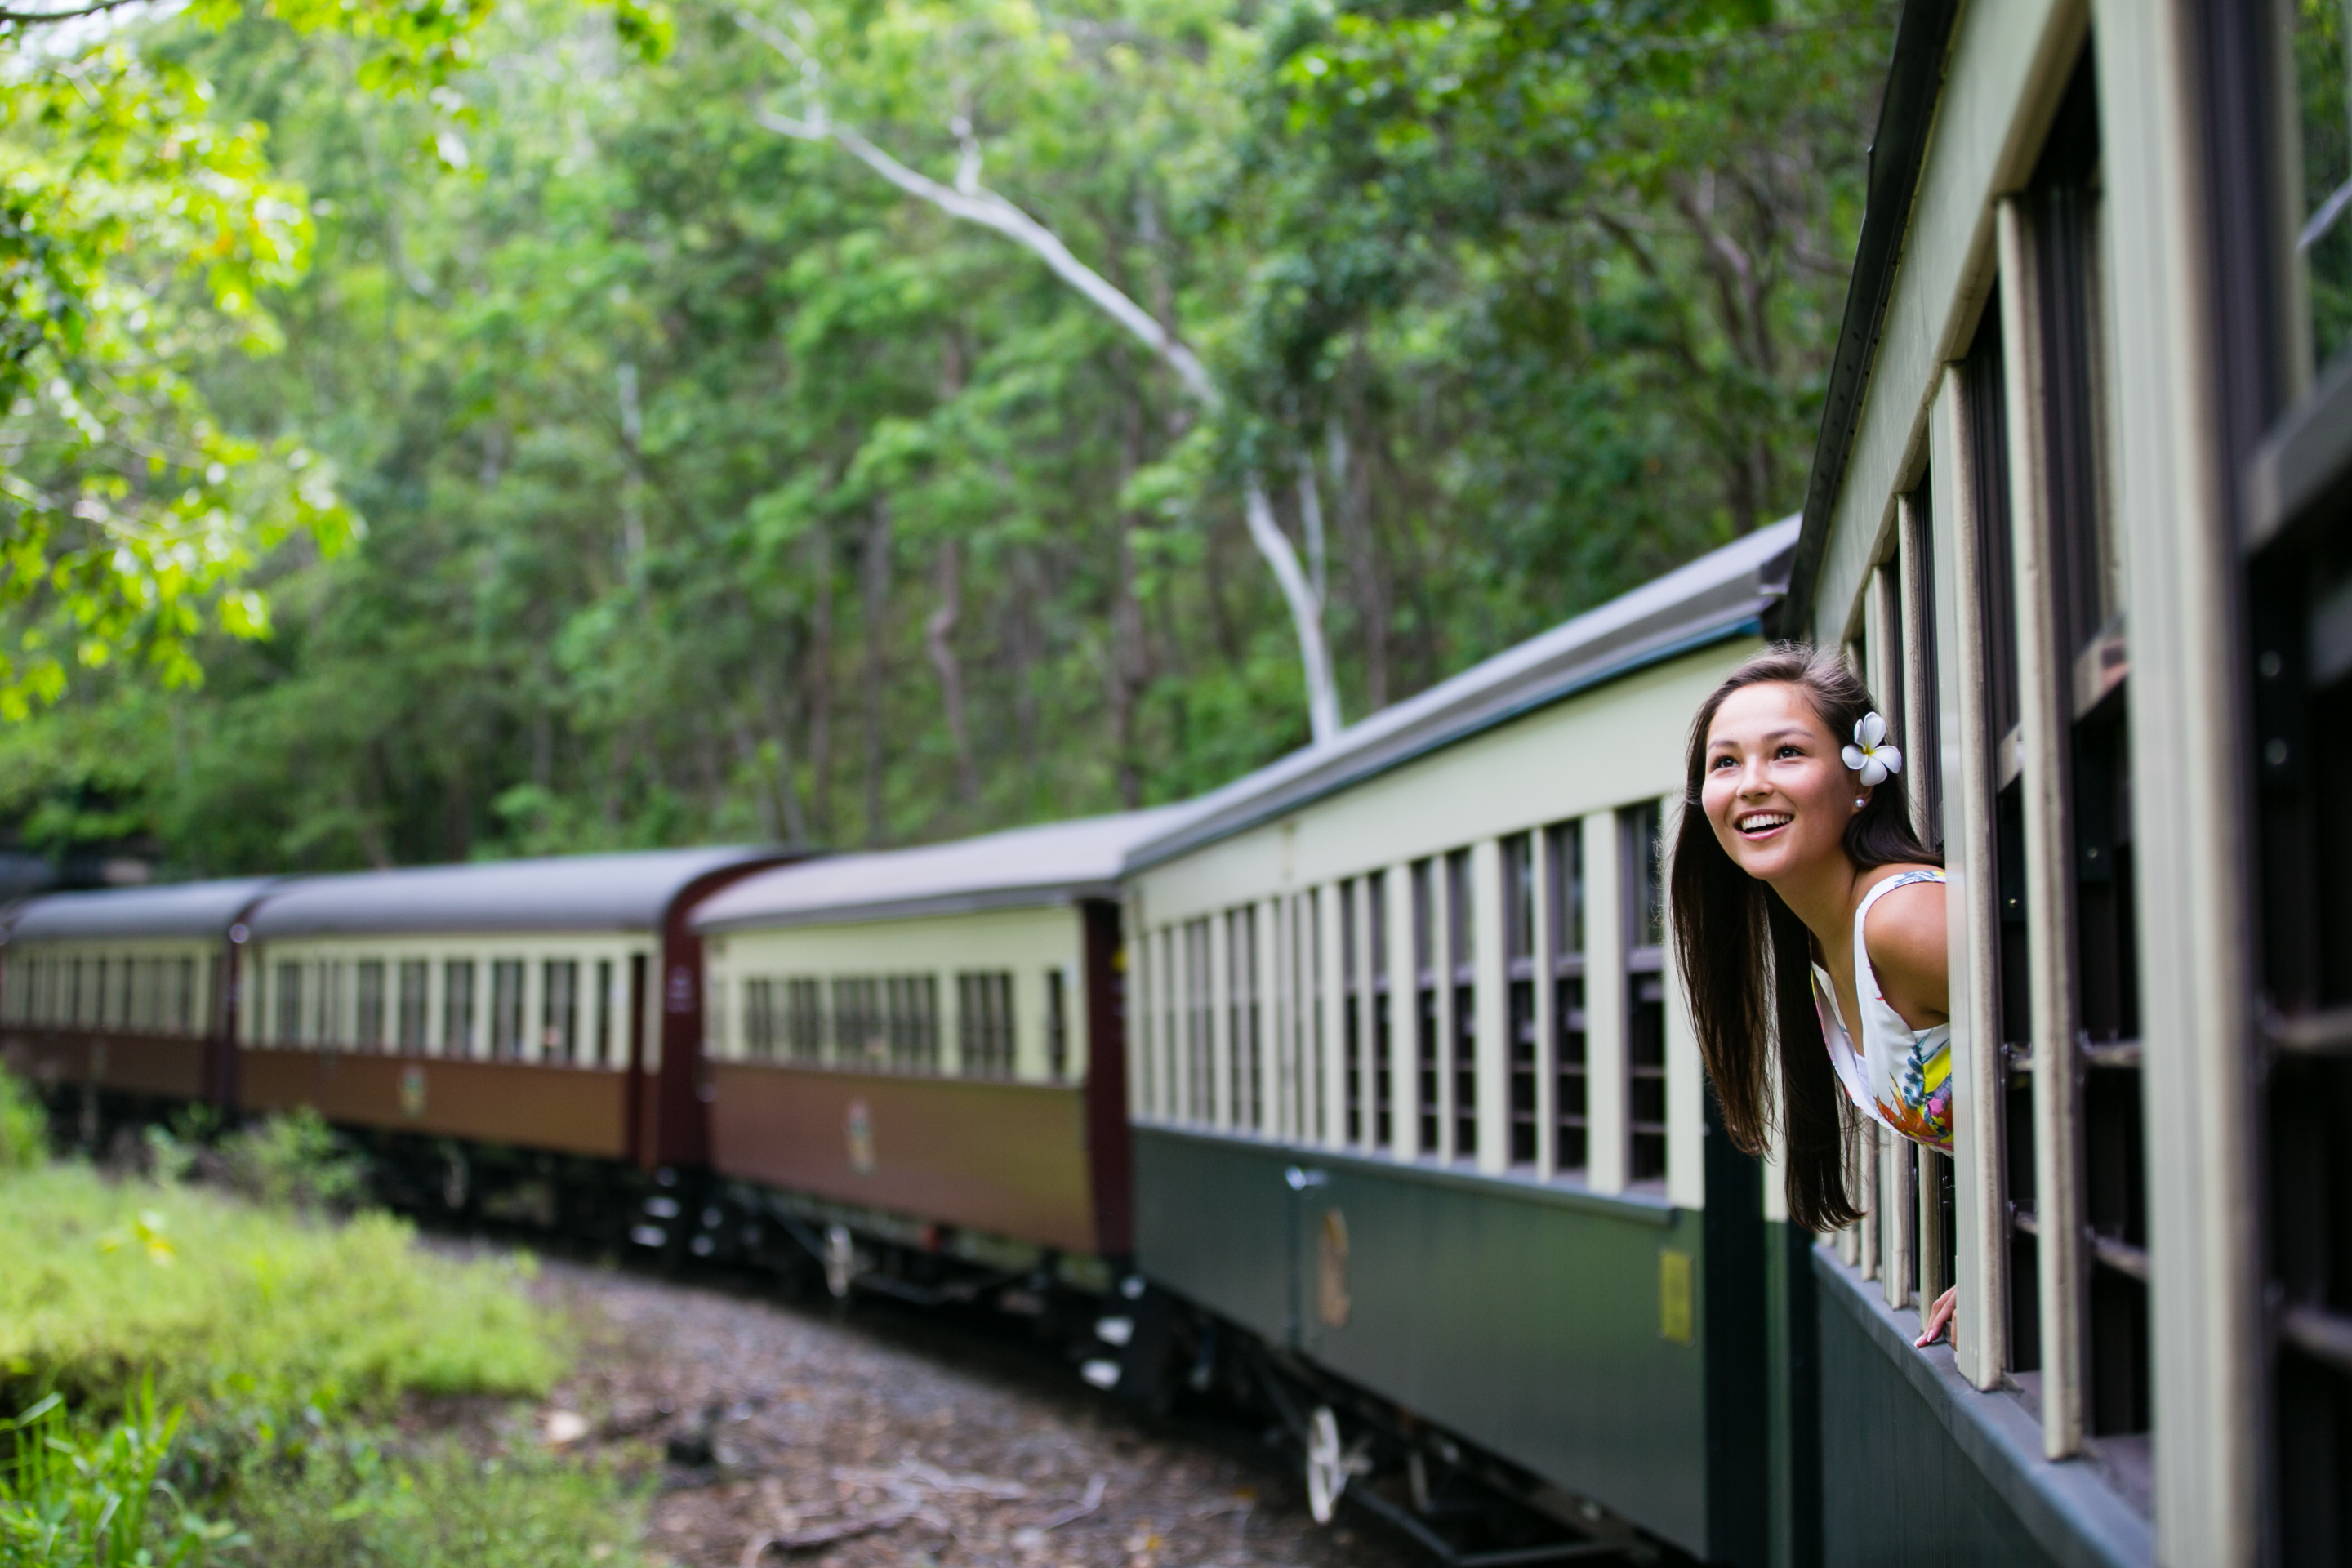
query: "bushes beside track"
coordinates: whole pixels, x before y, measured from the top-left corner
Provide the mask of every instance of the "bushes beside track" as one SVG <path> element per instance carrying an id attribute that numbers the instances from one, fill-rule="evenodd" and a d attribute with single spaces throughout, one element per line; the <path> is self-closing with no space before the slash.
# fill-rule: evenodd
<path id="1" fill-rule="evenodd" d="M 256 1128 L 201 1152 L 165 1134 L 148 1140 L 160 1180 L 47 1162 L 37 1106 L 0 1073 L 0 1415 L 23 1415 L 0 1424 L 0 1568 L 105 1568 L 139 1563 L 310 1568 L 521 1568 L 552 1563 L 635 1563 L 636 1502 L 617 1477 L 551 1456 L 537 1440 L 530 1405 L 551 1388 L 568 1363 L 568 1324 L 527 1296 L 528 1260 L 457 1260 L 419 1247 L 409 1225 L 382 1213 L 331 1214 L 354 1190 L 349 1161 L 320 1123 Z M 197 1169 L 216 1178 L 209 1186 L 174 1179 Z"/>

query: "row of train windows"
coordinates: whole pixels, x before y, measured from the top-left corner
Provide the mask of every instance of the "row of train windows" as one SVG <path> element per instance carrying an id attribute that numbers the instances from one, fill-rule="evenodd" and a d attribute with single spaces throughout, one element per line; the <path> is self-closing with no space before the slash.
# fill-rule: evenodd
<path id="1" fill-rule="evenodd" d="M 5 1016 L 14 1022 L 79 1025 L 194 1036 L 204 1032 L 205 1013 L 195 956 L 95 956 L 34 955 L 18 958 L 7 966 Z M 216 995 L 218 959 L 210 961 Z"/>
<path id="2" fill-rule="evenodd" d="M 1412 862 L 1403 869 L 1412 973 L 1400 986 L 1391 976 L 1391 879 L 1381 873 L 1341 880 L 1327 890 L 1338 921 L 1338 1099 L 1324 1104 L 1323 900 L 1313 892 L 1164 928 L 1141 955 L 1157 977 L 1157 1060 L 1146 1062 L 1141 1099 L 1146 1113 L 1398 1152 L 1475 1162 L 1490 1136 L 1508 1165 L 1567 1173 L 1589 1168 L 1593 1095 L 1588 1049 L 1585 824 L 1579 819 L 1500 839 L 1504 1053 L 1503 1122 L 1490 1131 L 1482 1125 L 1477 899 L 1470 848 Z M 1598 829 L 1618 834 L 1622 906 L 1624 1178 L 1637 1183 L 1664 1177 L 1667 1152 L 1664 935 L 1659 805 L 1651 801 L 1598 819 Z M 1262 977 L 1261 919 L 1275 921 L 1272 985 Z M 1411 1008 L 1412 1061 L 1396 1058 L 1401 1009 Z"/>
<path id="3" fill-rule="evenodd" d="M 2143 1468 L 2150 1401 L 2147 1237 L 2122 563 L 2108 498 L 2097 95 L 2086 48 L 2029 186 L 2002 213 L 2001 275 L 1950 385 L 1951 517 L 1935 516 L 1933 475 L 1901 498 L 1892 553 L 1867 580 L 1862 637 L 1850 647 L 1901 744 L 1915 824 L 1923 838 L 1983 873 L 1956 879 L 1951 916 L 1971 933 L 1971 973 L 1954 973 L 1955 1004 L 1984 1010 L 1969 1021 L 1988 1069 L 1956 1087 L 2000 1168 L 1969 1193 L 1981 1246 L 1961 1251 L 1951 1162 L 1861 1126 L 1852 1168 L 1865 1218 L 1840 1237 L 1841 1251 L 1898 1305 L 1969 1278 L 1986 1284 L 1995 1321 L 1959 1325 L 1992 1351 L 1979 1381 L 2008 1376 L 2037 1399 L 2053 1458 L 2105 1437 L 2117 1474 Z M 1961 580 L 1937 584 L 1938 532 Z M 1960 744 L 1948 774 L 1939 752 L 1947 728 Z M 2010 389 L 2033 385 L 2034 405 L 2012 408 Z M 1940 668 L 1939 616 L 1945 647 L 1960 667 Z M 2055 804 L 2030 814 L 2029 796 Z"/>
<path id="4" fill-rule="evenodd" d="M 346 1046 L 362 1049 L 441 1050 L 447 1054 L 534 1059 L 614 1064 L 626 1007 L 618 993 L 619 967 L 614 960 L 541 960 L 535 1008 L 527 994 L 530 961 L 449 959 L 439 965 L 438 1032 L 435 1033 L 434 962 L 419 960 L 282 961 L 273 966 L 268 1037 L 280 1044 Z"/>
<path id="5" fill-rule="evenodd" d="M 923 1072 L 951 1070 L 969 1077 L 1013 1078 L 1016 1069 L 1015 978 L 1011 971 L 961 972 L 954 976 L 954 1062 L 942 1060 L 939 975 L 929 973 L 818 977 L 752 977 L 741 982 L 742 1046 L 751 1058 Z M 1058 1082 L 1070 1068 L 1065 975 L 1059 968 L 1045 971 L 1047 1073 Z"/>

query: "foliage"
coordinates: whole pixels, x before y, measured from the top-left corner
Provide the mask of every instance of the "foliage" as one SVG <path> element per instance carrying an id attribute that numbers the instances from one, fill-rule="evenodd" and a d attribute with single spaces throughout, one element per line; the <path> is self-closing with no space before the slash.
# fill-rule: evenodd
<path id="1" fill-rule="evenodd" d="M 541 1568 L 547 1564 L 609 1563 L 623 1568 L 637 1563 L 638 1500 L 609 1468 L 570 1462 L 519 1443 L 512 1452 L 485 1457 L 447 1440 L 413 1451 L 363 1435 L 313 1442 L 295 1455 L 260 1459 L 238 1478 L 233 1503 L 249 1542 L 244 1555 L 270 1568 Z"/>
<path id="2" fill-rule="evenodd" d="M 0 653 L 0 718 L 17 720 L 66 689 L 68 658 L 95 668 L 129 655 L 173 688 L 199 679 L 195 646 L 204 630 L 252 638 L 268 632 L 267 602 L 243 582 L 260 556 L 289 542 L 333 554 L 357 529 L 316 450 L 285 429 L 226 427 L 193 372 L 202 362 L 272 353 L 281 342 L 265 301 L 300 278 L 312 237 L 309 197 L 268 169 L 260 125 L 214 121 L 211 87 L 151 33 L 48 34 L 29 13 L 0 26 L 0 425 L 1 609 L 10 615 Z M 465 101 L 446 82 L 468 59 L 489 0 L 268 0 L 265 11 L 294 34 L 334 38 L 364 90 L 433 102 L 438 121 L 431 143 L 444 162 L 463 163 Z M 617 0 L 621 38 L 650 58 L 665 48 L 670 22 L 656 0 Z M 202 0 L 184 13 L 184 33 L 217 32 L 246 16 L 240 0 Z"/>
<path id="3" fill-rule="evenodd" d="M 288 1114 L 263 1119 L 222 1141 L 218 1150 L 222 1170 L 231 1189 L 268 1205 L 343 1213 L 359 1205 L 369 1190 L 369 1171 L 363 1157 L 349 1148 L 314 1108 L 301 1107 Z"/>
<path id="4" fill-rule="evenodd" d="M 523 1299 L 507 1266 L 452 1261 L 417 1249 L 409 1227 L 383 1215 L 363 1215 L 338 1226 L 314 1224 L 198 1190 L 113 1186 L 85 1168 L 62 1165 L 5 1179 L 11 1245 L 0 1251 L 0 1382 L 20 1389 L 57 1389 L 78 1408 L 111 1404 L 148 1376 L 166 1403 L 191 1402 L 207 1420 L 230 1408 L 375 1412 L 402 1392 L 541 1394 L 557 1374 L 561 1354 L 551 1327 Z"/>
<path id="5" fill-rule="evenodd" d="M 47 1118 L 46 1110 L 28 1082 L 0 1068 L 0 1174 L 37 1169 L 47 1155 Z"/>
<path id="6" fill-rule="evenodd" d="M 0 1437 L 12 1450 L 0 1474 L 0 1568 L 198 1568 L 229 1532 L 226 1526 L 209 1523 L 187 1507 L 163 1474 L 182 1415 L 158 1415 L 152 1387 L 143 1385 L 131 1398 L 124 1418 L 103 1431 L 86 1430 L 68 1420 L 62 1397 L 52 1393 L 12 1421 L 0 1421 Z"/>
<path id="7" fill-rule="evenodd" d="M 429 97 L 371 97 L 336 37 L 269 21 L 154 23 L 156 46 L 214 83 L 219 119 L 266 127 L 282 177 L 311 195 L 312 266 L 274 306 L 282 353 L 210 355 L 196 378 L 226 429 L 292 434 L 327 457 L 369 530 L 334 559 L 289 542 L 258 572 L 275 609 L 267 644 L 205 643 L 206 689 L 166 694 L 118 673 L 0 739 L 0 815 L 49 853 L 142 839 L 188 872 L 322 868 L 728 838 L 898 842 L 1192 794 L 1304 741 L 1295 643 L 1234 502 L 1242 467 L 1280 476 L 1279 521 L 1311 557 L 1309 489 L 1345 708 L 1376 709 L 1797 504 L 1843 288 L 1891 9 L 1885 0 L 1663 0 L 1547 6 L 1091 0 L 1078 8 L 883 0 L 754 7 L 822 76 L 761 41 L 730 4 L 683 6 L 660 64 L 621 70 L 610 28 L 551 0 L 516 0 L 470 31 L 459 121 Z M 970 167 L 1196 348 L 1231 395 L 1208 415 L 1139 348 L 1016 246 L 907 199 L 850 155 L 762 130 L 757 110 L 803 114 L 813 100 L 936 181 Z M 448 130 L 465 163 L 425 154 Z"/>

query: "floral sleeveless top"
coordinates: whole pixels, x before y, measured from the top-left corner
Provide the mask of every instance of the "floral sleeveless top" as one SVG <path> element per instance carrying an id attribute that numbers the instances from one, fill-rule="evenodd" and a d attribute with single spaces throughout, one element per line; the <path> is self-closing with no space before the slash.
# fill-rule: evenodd
<path id="1" fill-rule="evenodd" d="M 1832 981 L 1820 964 L 1812 965 L 1814 1000 L 1832 1062 L 1848 1096 L 1864 1113 L 1915 1142 L 1947 1152 L 1952 1147 L 1949 1023 L 1915 1031 L 1885 998 L 1870 963 L 1864 938 L 1866 916 L 1878 899 L 1895 889 L 1920 882 L 1945 883 L 1942 871 L 1916 870 L 1886 879 L 1870 890 L 1856 911 L 1853 929 L 1855 973 L 1862 1027 L 1859 1051 L 1840 1013 Z"/>

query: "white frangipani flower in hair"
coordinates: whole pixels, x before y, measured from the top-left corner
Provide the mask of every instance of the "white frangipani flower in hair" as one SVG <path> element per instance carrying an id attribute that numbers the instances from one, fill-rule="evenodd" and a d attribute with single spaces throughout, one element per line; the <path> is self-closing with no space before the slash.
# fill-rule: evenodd
<path id="1" fill-rule="evenodd" d="M 1855 724 L 1854 742 L 1843 748 L 1842 755 L 1844 765 L 1859 773 L 1862 786 L 1874 787 L 1902 770 L 1903 759 L 1899 748 L 1885 743 L 1887 729 L 1885 719 L 1875 710 L 1868 712 Z"/>

